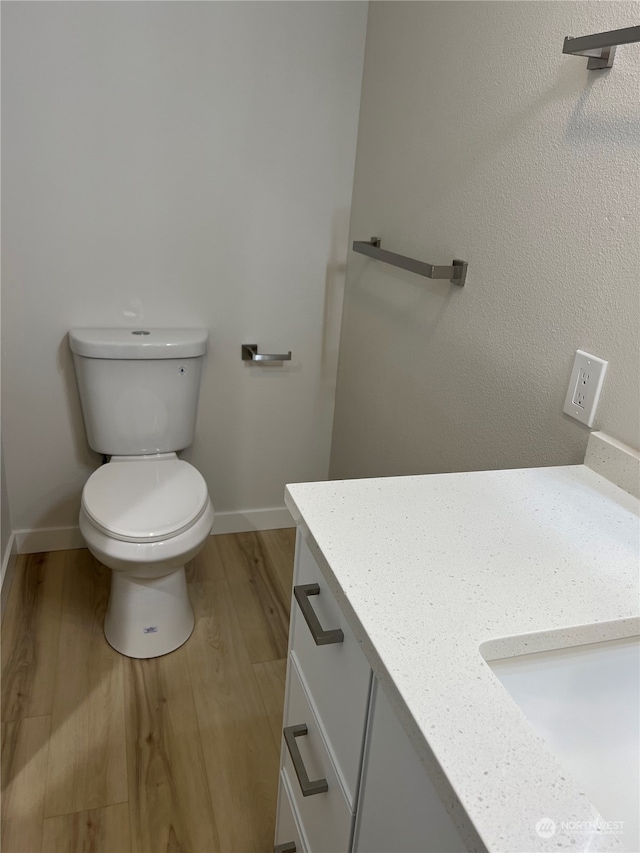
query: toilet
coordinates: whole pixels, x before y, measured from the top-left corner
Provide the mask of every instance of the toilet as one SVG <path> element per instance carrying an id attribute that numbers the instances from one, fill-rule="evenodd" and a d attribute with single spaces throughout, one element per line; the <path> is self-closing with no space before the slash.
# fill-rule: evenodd
<path id="1" fill-rule="evenodd" d="M 207 349 L 208 331 L 199 329 L 77 329 L 69 332 L 69 342 L 73 357 L 87 439 L 90 447 L 102 455 L 105 463 L 90 476 L 83 488 L 79 524 L 88 548 L 99 561 L 112 570 L 111 589 L 104 630 L 108 643 L 120 653 L 133 658 L 151 658 L 169 653 L 185 643 L 194 628 L 194 614 L 188 596 L 184 565 L 202 549 L 212 529 L 214 514 L 204 477 L 190 464 L 176 455 L 193 442 L 202 367 Z"/>

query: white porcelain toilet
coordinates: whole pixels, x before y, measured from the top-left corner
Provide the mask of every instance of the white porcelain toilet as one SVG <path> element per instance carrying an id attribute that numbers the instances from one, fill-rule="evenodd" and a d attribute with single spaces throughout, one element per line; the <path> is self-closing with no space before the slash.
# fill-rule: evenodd
<path id="1" fill-rule="evenodd" d="M 111 591 L 104 629 L 107 642 L 120 653 L 135 658 L 151 658 L 171 652 L 185 642 L 193 630 L 194 618 L 187 592 L 184 565 L 200 551 L 212 529 L 214 514 L 204 477 L 191 465 L 175 455 L 193 442 L 202 367 L 207 348 L 208 332 L 195 329 L 76 329 L 69 334 L 88 442 L 92 449 L 111 459 L 91 475 L 83 488 L 79 527 L 92 554 L 112 571 Z"/>

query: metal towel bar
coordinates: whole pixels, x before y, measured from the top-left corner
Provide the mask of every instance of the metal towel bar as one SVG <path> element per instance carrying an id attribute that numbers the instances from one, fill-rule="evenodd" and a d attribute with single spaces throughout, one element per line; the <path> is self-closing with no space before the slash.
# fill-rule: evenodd
<path id="1" fill-rule="evenodd" d="M 563 54 L 584 56 L 588 57 L 587 68 L 591 70 L 608 68 L 613 65 L 616 46 L 626 44 L 640 42 L 640 25 L 626 28 L 574 38 L 565 36 L 563 47 Z"/>
<path id="2" fill-rule="evenodd" d="M 354 241 L 353 246 L 354 251 L 403 269 L 433 279 L 448 279 L 454 284 L 461 286 L 465 284 L 468 263 L 461 260 L 453 260 L 452 266 L 436 266 L 385 250 L 380 248 L 381 238 L 371 238 L 370 242 Z"/>

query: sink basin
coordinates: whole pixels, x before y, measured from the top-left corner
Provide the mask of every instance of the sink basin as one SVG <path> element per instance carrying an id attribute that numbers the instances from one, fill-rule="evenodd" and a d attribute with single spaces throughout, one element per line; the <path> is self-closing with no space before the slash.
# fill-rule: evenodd
<path id="1" fill-rule="evenodd" d="M 606 821 L 625 821 L 619 837 L 624 850 L 640 851 L 640 636 L 592 644 L 489 661 L 489 666 L 534 727 L 547 743 Z"/>

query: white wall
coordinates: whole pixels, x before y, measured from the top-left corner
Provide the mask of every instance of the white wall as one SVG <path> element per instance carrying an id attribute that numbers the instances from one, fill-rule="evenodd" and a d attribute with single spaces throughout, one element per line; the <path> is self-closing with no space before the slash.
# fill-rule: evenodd
<path id="1" fill-rule="evenodd" d="M 211 347 L 201 398 L 196 442 L 187 457 L 204 473 L 218 513 L 282 507 L 285 482 L 325 478 L 328 468 L 342 294 L 367 9 L 360 2 L 255 3 L 35 2 L 2 5 L 3 169 L 3 396 L 5 462 L 15 529 L 75 526 L 82 485 L 99 460 L 86 446 L 66 332 L 74 326 L 204 326 L 211 330 Z M 258 343 L 263 351 L 293 350 L 293 362 L 272 369 L 245 366 L 239 358 L 242 342 Z"/>
<path id="2" fill-rule="evenodd" d="M 349 255 L 331 469 L 333 478 L 578 463 L 583 459 L 589 430 L 561 413 L 576 348 L 581 348 L 610 361 L 595 425 L 628 445 L 639 446 L 640 168 L 640 44 L 618 48 L 614 66 L 609 71 L 587 71 L 585 58 L 562 56 L 563 38 L 635 25 L 640 18 L 640 2 L 375 2 L 370 7 L 351 224 L 351 239 L 382 238 L 382 247 L 436 264 L 448 264 L 457 256 L 470 262 L 466 288 L 431 281 L 354 254 Z"/>

